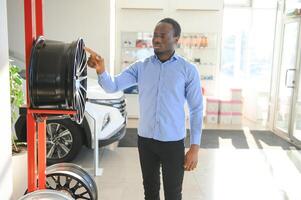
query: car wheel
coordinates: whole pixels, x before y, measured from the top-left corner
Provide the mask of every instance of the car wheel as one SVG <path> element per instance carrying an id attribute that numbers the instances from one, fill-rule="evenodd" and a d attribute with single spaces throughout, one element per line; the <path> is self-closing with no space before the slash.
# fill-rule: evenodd
<path id="1" fill-rule="evenodd" d="M 70 161 L 74 159 L 80 150 L 82 145 L 82 132 L 81 128 L 69 119 L 65 119 L 61 120 L 55 120 L 47 121 L 46 132 L 46 137 L 47 159 L 47 164 L 50 165 L 57 163 Z"/>

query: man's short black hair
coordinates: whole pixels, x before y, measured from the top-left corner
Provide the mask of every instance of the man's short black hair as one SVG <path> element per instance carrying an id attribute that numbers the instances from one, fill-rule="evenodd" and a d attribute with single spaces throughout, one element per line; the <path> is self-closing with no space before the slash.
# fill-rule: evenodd
<path id="1" fill-rule="evenodd" d="M 174 34 L 175 37 L 180 37 L 181 33 L 181 28 L 178 22 L 175 20 L 171 18 L 165 18 L 161 20 L 157 23 L 167 23 L 172 25 L 173 26 Z"/>

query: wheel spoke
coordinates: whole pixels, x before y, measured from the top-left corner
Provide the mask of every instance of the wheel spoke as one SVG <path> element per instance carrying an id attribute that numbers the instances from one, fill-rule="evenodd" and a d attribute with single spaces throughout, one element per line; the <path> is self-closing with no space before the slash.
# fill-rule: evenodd
<path id="1" fill-rule="evenodd" d="M 79 113 L 78 108 L 78 96 L 76 91 L 74 98 L 73 102 L 74 100 L 74 108 L 76 109 L 76 113 L 77 114 L 73 115 L 73 119 L 74 121 L 78 121 L 78 111 Z"/>
<path id="2" fill-rule="evenodd" d="M 51 176 L 51 177 L 56 184 L 57 182 L 57 181 L 54 176 Z"/>
<path id="3" fill-rule="evenodd" d="M 60 176 L 58 176 L 57 180 L 57 184 L 61 187 L 62 186 L 60 180 Z"/>
<path id="4" fill-rule="evenodd" d="M 80 98 L 81 96 L 81 100 L 84 106 L 85 99 L 82 94 L 80 90 L 79 93 Z"/>
<path id="5" fill-rule="evenodd" d="M 65 152 L 67 154 L 70 150 L 68 147 L 61 143 L 58 143 L 59 145 Z"/>
<path id="6" fill-rule="evenodd" d="M 72 188 L 74 191 L 75 192 L 78 188 L 82 187 L 80 183 L 81 182 L 77 182 L 75 186 Z"/>
<path id="7" fill-rule="evenodd" d="M 73 179 L 67 176 L 66 179 L 66 183 L 65 181 L 64 187 L 66 187 L 70 188 L 70 184 L 72 180 Z"/>
<path id="8" fill-rule="evenodd" d="M 86 67 L 86 62 L 81 68 L 79 72 L 79 75 L 77 76 L 81 76 L 84 71 Z"/>
<path id="9" fill-rule="evenodd" d="M 47 154 L 47 158 L 51 158 L 53 155 L 55 148 L 55 144 L 53 144 L 49 150 Z"/>
<path id="10" fill-rule="evenodd" d="M 50 137 L 50 140 L 53 140 L 53 133 L 51 128 L 51 124 L 49 124 L 46 126 L 46 130 L 48 131 L 46 131 Z"/>
<path id="11" fill-rule="evenodd" d="M 84 106 L 85 104 L 83 99 L 81 98 L 83 98 L 81 94 L 81 92 L 79 92 L 80 100 L 80 109 L 81 119 L 82 119 L 84 112 Z"/>
<path id="12" fill-rule="evenodd" d="M 58 158 L 62 158 L 62 156 L 63 158 L 62 153 L 60 148 L 57 148 L 57 152 Z M 59 146 L 59 145 L 58 144 L 58 146 Z"/>
<path id="13" fill-rule="evenodd" d="M 71 139 L 64 139 L 64 142 L 67 142 L 68 144 L 72 143 L 73 140 Z"/>
<path id="14" fill-rule="evenodd" d="M 61 126 L 58 122 L 56 125 L 56 132 L 55 132 L 56 134 Z"/>
<path id="15" fill-rule="evenodd" d="M 77 90 L 76 95 L 76 101 L 77 103 L 76 104 L 77 110 L 79 113 L 80 109 L 80 101 L 81 101 L 79 96 L 79 92 Z"/>
<path id="16" fill-rule="evenodd" d="M 77 79 L 80 81 L 84 81 L 83 80 L 87 79 L 87 76 L 81 76 Z"/>
<path id="17" fill-rule="evenodd" d="M 82 100 L 80 96 L 80 92 L 78 91 L 77 90 L 77 94 L 76 98 L 77 96 L 78 106 L 77 104 L 78 108 L 79 119 L 81 119 L 82 115 Z"/>
<path id="18" fill-rule="evenodd" d="M 80 84 L 80 88 L 86 93 L 87 93 L 87 91 L 85 87 L 80 83 L 78 84 Z"/>
<path id="19" fill-rule="evenodd" d="M 82 54 L 81 56 L 82 52 L 83 51 L 81 51 L 79 46 L 80 46 L 79 44 L 78 49 L 76 52 L 75 59 L 76 57 L 75 67 L 77 67 L 80 61 Z"/>
<path id="20" fill-rule="evenodd" d="M 85 191 L 84 192 L 77 195 L 77 197 L 85 199 L 89 199 L 89 198 L 84 196 L 84 195 L 88 194 L 89 196 L 90 197 L 90 196 L 87 190 Z M 85 187 L 85 189 L 86 189 L 86 188 Z"/>
<path id="21" fill-rule="evenodd" d="M 71 132 L 67 129 L 58 134 L 57 138 L 56 136 L 55 139 L 57 139 L 67 135 L 71 135 Z"/>
<path id="22" fill-rule="evenodd" d="M 81 52 L 80 61 L 79 65 L 78 66 L 79 71 L 80 73 L 81 69 L 83 63 L 85 59 L 84 58 L 85 56 L 85 52 Z M 80 74 L 79 73 L 79 75 L 80 75 Z"/>
<path id="23" fill-rule="evenodd" d="M 79 65 L 77 67 L 77 73 L 78 71 L 77 76 L 80 76 L 82 73 L 85 67 L 85 65 L 83 65 L 86 59 L 85 58 L 85 51 L 84 53 L 83 51 L 81 56 Z"/>

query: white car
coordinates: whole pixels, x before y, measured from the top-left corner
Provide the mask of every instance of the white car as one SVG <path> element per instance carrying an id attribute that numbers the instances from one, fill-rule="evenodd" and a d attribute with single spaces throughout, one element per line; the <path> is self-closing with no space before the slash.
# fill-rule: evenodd
<path id="1" fill-rule="evenodd" d="M 100 146 L 105 146 L 122 139 L 126 132 L 127 113 L 126 112 L 126 101 L 123 92 L 120 92 L 108 94 L 101 88 L 95 79 L 88 79 L 87 94 L 87 100 L 85 109 L 85 113 L 83 121 L 80 125 L 68 118 L 60 119 L 53 119 L 47 120 L 47 125 L 46 129 L 47 135 L 47 164 L 51 164 L 70 161 L 74 159 L 83 145 L 87 146 L 89 148 L 94 148 L 94 140 L 98 138 Z M 17 135 L 19 141 L 26 142 L 26 113 L 25 109 L 20 109 L 20 116 L 15 124 L 16 135 Z"/>

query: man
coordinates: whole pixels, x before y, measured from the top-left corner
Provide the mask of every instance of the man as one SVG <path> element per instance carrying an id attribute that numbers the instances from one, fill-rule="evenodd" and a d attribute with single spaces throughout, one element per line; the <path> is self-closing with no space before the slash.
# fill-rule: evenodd
<path id="1" fill-rule="evenodd" d="M 179 39 L 181 31 L 180 25 L 174 20 L 170 18 L 165 18 L 158 22 L 155 28 L 152 41 L 155 55 L 149 57 L 143 60 L 138 61 L 131 65 L 120 74 L 115 76 L 113 80 L 105 70 L 104 61 L 101 57 L 91 50 L 87 48 L 86 49 L 91 55 L 88 61 L 89 66 L 96 69 L 98 76 L 99 84 L 108 92 L 115 92 L 129 87 L 138 83 L 139 94 L 140 116 L 138 132 L 138 147 L 144 187 L 145 200 L 159 200 L 160 180 L 160 166 L 162 168 L 163 181 L 165 200 L 178 200 L 182 199 L 182 185 L 184 174 L 184 170 L 190 171 L 196 168 L 198 160 L 198 154 L 201 136 L 203 108 L 202 103 L 203 99 L 202 96 L 199 76 L 195 66 L 186 61 L 185 59 L 175 53 L 175 47 Z M 185 125 L 185 119 L 184 104 L 186 99 L 188 103 L 190 112 L 190 148 L 185 156 L 184 138 L 186 134 Z"/>

